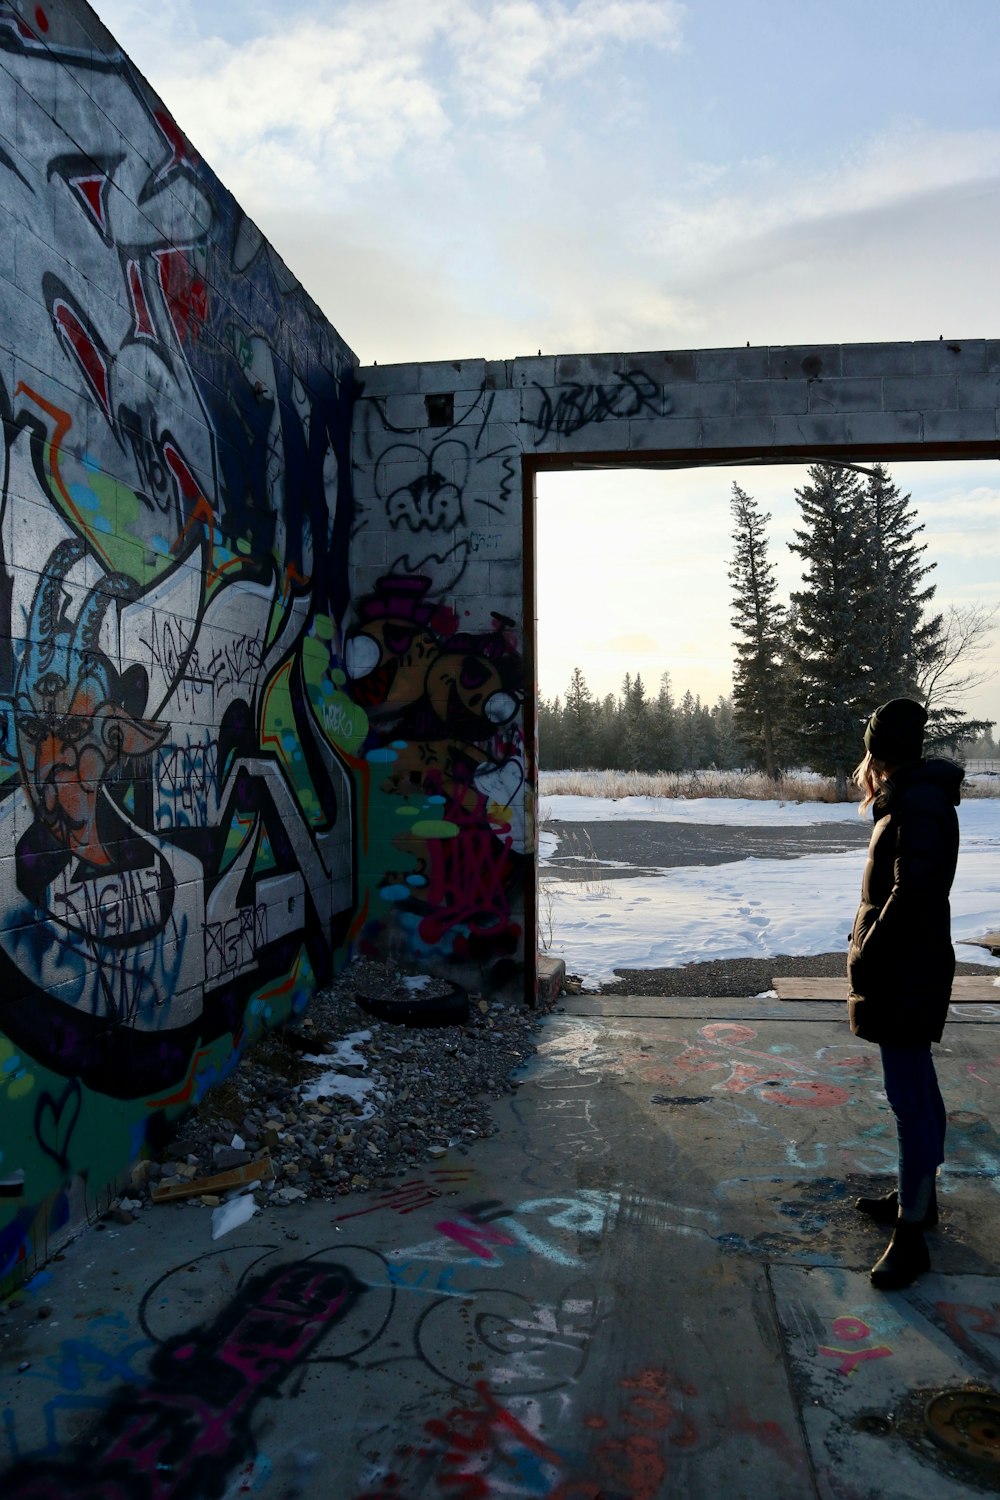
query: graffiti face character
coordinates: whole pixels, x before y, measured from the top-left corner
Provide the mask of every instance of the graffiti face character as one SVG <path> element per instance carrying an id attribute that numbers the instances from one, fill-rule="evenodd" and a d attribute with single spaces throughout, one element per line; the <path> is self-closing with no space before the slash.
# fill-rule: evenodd
<path id="1" fill-rule="evenodd" d="M 86 596 L 74 623 L 66 619 L 65 577 L 82 556 L 81 543 L 67 540 L 57 548 L 35 598 L 30 633 L 14 699 L 14 714 L 22 779 L 35 816 L 58 844 L 95 866 L 108 867 L 113 859 L 102 843 L 97 824 L 101 787 L 130 758 L 150 752 L 163 740 L 168 727 L 144 721 L 129 710 L 126 680 L 119 675 L 99 645 L 100 625 L 114 597 L 129 597 L 135 588 L 131 581 L 115 575 Z"/>

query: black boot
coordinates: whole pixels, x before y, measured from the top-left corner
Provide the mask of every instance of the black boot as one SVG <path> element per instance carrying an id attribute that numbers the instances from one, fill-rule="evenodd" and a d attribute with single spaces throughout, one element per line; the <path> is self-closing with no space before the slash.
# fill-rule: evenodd
<path id="1" fill-rule="evenodd" d="M 898 1193 L 894 1190 L 882 1197 L 858 1197 L 855 1202 L 856 1210 L 882 1225 L 896 1224 L 898 1217 Z M 926 1213 L 920 1223 L 922 1229 L 927 1230 L 935 1228 L 939 1221 L 936 1192 L 932 1190 L 930 1202 Z"/>
<path id="2" fill-rule="evenodd" d="M 930 1261 L 921 1223 L 898 1219 L 890 1242 L 882 1256 L 870 1272 L 870 1280 L 877 1289 L 888 1291 L 906 1288 L 920 1275 L 930 1269 Z"/>

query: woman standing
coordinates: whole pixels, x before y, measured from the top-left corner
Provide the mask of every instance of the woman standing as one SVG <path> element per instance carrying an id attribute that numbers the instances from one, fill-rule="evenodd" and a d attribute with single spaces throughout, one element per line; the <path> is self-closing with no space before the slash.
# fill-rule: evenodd
<path id="1" fill-rule="evenodd" d="M 931 1265 L 923 1231 L 938 1223 L 935 1177 L 943 1158 L 946 1117 L 931 1053 L 931 1043 L 940 1041 L 948 1010 L 955 960 L 951 941 L 949 894 L 956 867 L 959 840 L 957 812 L 963 771 L 950 761 L 922 759 L 923 728 L 928 715 L 920 703 L 900 697 L 881 706 L 869 717 L 864 736 L 866 754 L 853 775 L 863 792 L 862 815 L 870 805 L 875 819 L 848 956 L 849 1012 L 852 1033 L 880 1046 L 885 1091 L 896 1120 L 898 1147 L 898 1190 L 882 1198 L 858 1198 L 856 1207 L 877 1222 L 895 1224 L 891 1240 L 871 1272 L 871 1282 L 883 1291 L 906 1287 Z"/>

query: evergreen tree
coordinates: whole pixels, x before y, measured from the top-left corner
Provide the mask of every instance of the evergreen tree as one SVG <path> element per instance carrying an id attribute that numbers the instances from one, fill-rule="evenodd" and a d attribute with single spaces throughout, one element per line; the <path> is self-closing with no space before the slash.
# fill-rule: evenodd
<path id="1" fill-rule="evenodd" d="M 774 564 L 768 559 L 766 527 L 771 518 L 734 481 L 731 500 L 734 551 L 728 575 L 732 585 L 733 605 L 732 626 L 737 632 L 733 678 L 733 709 L 736 733 L 755 764 L 761 766 L 773 780 L 777 775 L 776 747 L 784 708 L 785 684 L 780 664 L 785 627 L 785 611 L 775 598 L 777 585 Z"/>
<path id="2" fill-rule="evenodd" d="M 803 589 L 790 595 L 797 613 L 792 638 L 798 675 L 793 713 L 796 734 L 807 765 L 835 776 L 839 796 L 846 799 L 848 770 L 858 761 L 861 723 L 874 704 L 873 660 L 878 648 L 869 616 L 872 573 L 867 548 L 869 538 L 863 521 L 861 485 L 856 473 L 842 465 L 816 464 L 809 469 L 810 483 L 796 491 L 804 524 L 788 547 L 804 560 Z"/>
<path id="3" fill-rule="evenodd" d="M 621 764 L 625 769 L 646 771 L 656 769 L 654 749 L 650 707 L 641 675 L 637 673 L 633 681 L 627 673 L 623 686 L 621 754 Z"/>
<path id="4" fill-rule="evenodd" d="M 652 710 L 653 730 L 657 749 L 656 756 L 656 769 L 670 771 L 678 769 L 676 711 L 672 692 L 670 674 L 666 671 L 661 674 L 659 692 Z"/>
<path id="5" fill-rule="evenodd" d="M 582 769 L 591 767 L 593 763 L 594 704 L 592 695 L 580 668 L 576 666 L 573 671 L 566 693 L 563 713 L 567 739 L 570 746 L 573 766 Z"/>
<path id="6" fill-rule="evenodd" d="M 871 573 L 868 618 L 876 648 L 872 661 L 871 693 L 873 706 L 897 696 L 920 696 L 919 683 L 929 664 L 940 651 L 943 623 L 941 614 L 925 619 L 925 609 L 936 594 L 934 585 L 923 586 L 924 580 L 937 564 L 921 562 L 927 544 L 915 541 L 925 527 L 917 522 L 909 494 L 903 495 L 882 463 L 873 465 L 864 495 L 862 526 L 867 532 L 867 553 Z"/>

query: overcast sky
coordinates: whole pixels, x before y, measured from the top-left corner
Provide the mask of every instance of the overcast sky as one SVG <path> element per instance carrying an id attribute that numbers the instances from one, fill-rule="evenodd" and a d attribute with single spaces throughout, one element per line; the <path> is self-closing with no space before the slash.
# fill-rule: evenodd
<path id="1" fill-rule="evenodd" d="M 690 0 L 214 0 L 96 0 L 99 14 L 364 363 L 553 352 L 993 336 L 1000 334 L 1000 4 L 995 0 Z M 603 692 L 640 664 L 636 643 L 614 656 L 616 638 L 654 641 L 648 668 L 709 697 L 728 689 L 728 614 L 725 578 L 730 474 L 548 477 L 543 488 L 539 643 L 542 693 L 560 691 L 576 662 Z M 906 470 L 906 484 L 926 522 L 942 598 L 1000 598 L 995 565 L 1000 476 L 996 464 L 965 472 L 928 465 Z M 590 558 L 609 558 L 604 539 L 640 574 L 662 580 L 675 614 L 663 614 L 625 578 L 587 576 Z M 784 576 L 794 504 L 787 474 L 748 487 L 772 509 Z M 556 549 L 562 579 L 585 595 L 587 629 L 544 580 Z M 985 704 L 1000 719 L 1000 687 Z"/>

